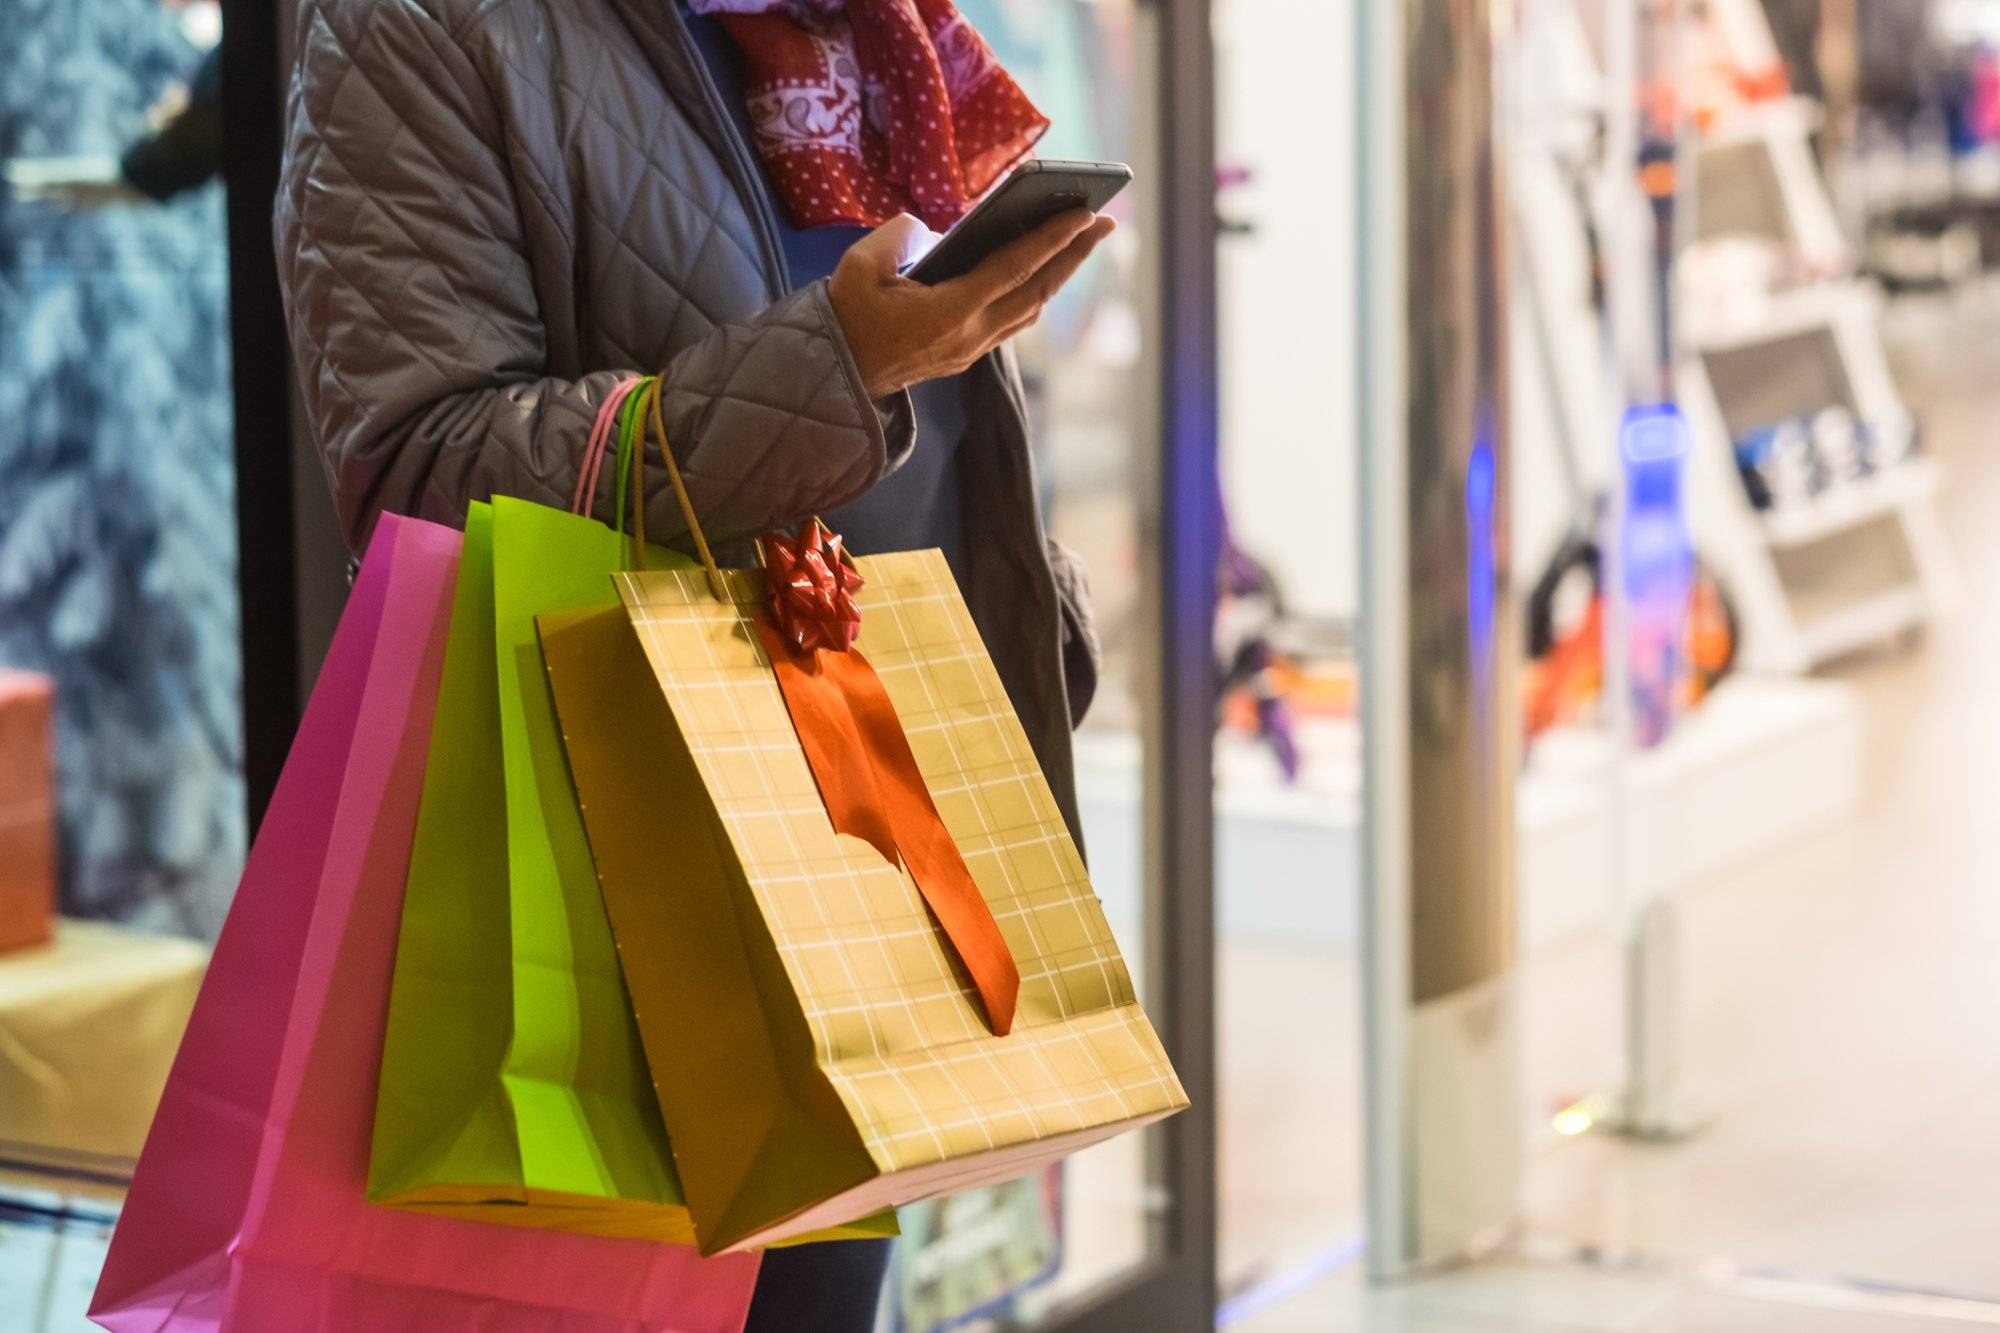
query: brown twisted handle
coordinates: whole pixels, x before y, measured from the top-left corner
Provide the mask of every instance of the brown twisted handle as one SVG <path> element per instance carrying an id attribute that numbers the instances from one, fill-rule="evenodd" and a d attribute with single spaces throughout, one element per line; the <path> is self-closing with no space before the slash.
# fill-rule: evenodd
<path id="1" fill-rule="evenodd" d="M 660 401 L 663 379 L 656 376 L 646 388 L 639 409 L 652 429 L 673 490 L 706 575 L 711 593 L 720 601 L 730 601 L 720 570 L 698 520 L 683 478 L 669 445 Z M 645 569 L 645 538 L 643 494 L 642 447 L 633 449 L 631 461 L 632 529 L 635 568 Z"/>

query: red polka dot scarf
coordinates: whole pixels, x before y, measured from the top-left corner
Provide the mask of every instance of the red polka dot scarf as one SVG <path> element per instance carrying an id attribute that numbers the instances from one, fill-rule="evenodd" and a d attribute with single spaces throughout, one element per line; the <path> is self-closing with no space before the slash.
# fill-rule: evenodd
<path id="1" fill-rule="evenodd" d="M 948 0 L 688 0 L 693 11 L 716 15 L 746 59 L 746 98 L 759 152 L 795 227 L 835 224 L 876 225 L 902 211 L 912 212 L 934 231 L 948 228 L 993 184 L 1024 158 L 1050 124 L 998 62 L 988 45 Z"/>

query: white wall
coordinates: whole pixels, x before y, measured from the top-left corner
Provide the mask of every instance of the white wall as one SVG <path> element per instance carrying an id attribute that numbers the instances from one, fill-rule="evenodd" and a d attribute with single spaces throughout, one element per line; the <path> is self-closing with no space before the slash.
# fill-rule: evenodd
<path id="1" fill-rule="evenodd" d="M 1218 155 L 1222 164 L 1247 166 L 1254 178 L 1222 195 L 1224 216 L 1253 223 L 1254 235 L 1222 237 L 1219 254 L 1223 487 L 1236 537 L 1243 547 L 1274 568 L 1293 611 L 1312 616 L 1352 616 L 1356 610 L 1355 295 L 1352 7 L 1337 0 L 1222 0 L 1216 7 Z"/>
<path id="2" fill-rule="evenodd" d="M 1220 0 L 1216 9 L 1218 153 L 1222 165 L 1248 167 L 1251 181 L 1223 191 L 1222 215 L 1252 224 L 1252 234 L 1223 236 L 1219 252 L 1223 487 L 1237 539 L 1275 570 L 1294 613 L 1351 618 L 1358 609 L 1357 469 L 1355 425 L 1356 299 L 1353 5 L 1325 0 Z M 1559 111 L 1590 96 L 1587 45 L 1572 11 L 1554 5 L 1520 41 L 1522 88 L 1503 155 L 1509 177 L 1508 223 L 1520 231 L 1510 249 L 1514 574 L 1518 586 L 1530 585 L 1578 511 L 1558 442 L 1566 422 L 1591 491 L 1603 485 L 1611 454 L 1602 398 L 1603 353 L 1590 303 L 1589 257 L 1579 219 L 1547 149 Z M 1549 319 L 1547 343 L 1537 336 L 1527 308 L 1531 275 Z"/>

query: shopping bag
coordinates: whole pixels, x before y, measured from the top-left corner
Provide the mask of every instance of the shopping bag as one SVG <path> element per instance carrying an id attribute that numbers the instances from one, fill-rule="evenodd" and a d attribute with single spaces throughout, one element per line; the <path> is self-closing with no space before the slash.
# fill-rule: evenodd
<path id="1" fill-rule="evenodd" d="M 688 1244 L 694 1235 L 620 969 L 543 675 L 533 616 L 545 610 L 615 603 L 611 576 L 627 559 L 623 534 L 582 515 L 503 497 L 470 510 L 399 939 L 369 1173 L 369 1199 L 382 1204 L 512 1225 Z M 603 443 L 616 399 L 601 413 L 585 463 Z M 893 1234 L 893 1217 L 848 1230 L 857 1235 Z M 633 432 L 625 430 L 617 479 L 625 481 Z M 654 547 L 652 564 L 686 564 L 685 558 Z"/>
<path id="2" fill-rule="evenodd" d="M 653 1067 L 672 1072 L 656 1085 L 703 1250 L 755 1247 L 880 1208 L 1025 1174 L 1091 1143 L 1181 1110 L 1187 1099 L 1144 1013 L 1078 853 L 940 552 L 922 551 L 859 560 L 858 623 L 840 627 L 880 681 L 931 809 L 970 875 L 979 913 L 997 926 L 1018 985 L 1000 1013 L 981 961 L 934 894 L 871 839 L 836 831 L 824 770 L 816 770 L 777 674 L 763 573 L 648 569 L 618 575 L 622 610 L 543 615 L 543 654 L 642 1037 Z"/>
<path id="3" fill-rule="evenodd" d="M 522 607 L 602 604 L 620 559 L 617 535 L 592 520 L 504 498 L 470 510 L 438 708 L 438 738 L 428 763 L 398 947 L 371 1161 L 369 1197 L 374 1202 L 521 1225 L 686 1242 L 692 1235 L 621 980 L 559 748 L 535 744 L 546 690 L 531 636 L 525 676 L 517 633 Z"/>
<path id="4" fill-rule="evenodd" d="M 504 498 L 470 507 L 398 944 L 369 1174 L 370 1201 L 517 1225 L 685 1242 L 693 1237 L 621 981 L 559 748 L 545 722 L 548 706 L 531 627 L 523 640 L 523 616 L 541 605 L 599 605 L 614 597 L 608 578 L 621 562 L 619 535 L 588 518 Z M 588 493 L 620 401 L 606 401 L 588 442 L 576 509 Z"/>
<path id="5" fill-rule="evenodd" d="M 717 1265 L 682 1247 L 518 1232 L 365 1206 L 362 1196 L 391 965 L 460 537 L 438 526 L 385 516 L 379 524 L 245 870 L 112 1241 L 90 1315 L 112 1330 L 533 1328 L 611 1330 L 740 1328 L 754 1277 L 754 1261 Z"/>

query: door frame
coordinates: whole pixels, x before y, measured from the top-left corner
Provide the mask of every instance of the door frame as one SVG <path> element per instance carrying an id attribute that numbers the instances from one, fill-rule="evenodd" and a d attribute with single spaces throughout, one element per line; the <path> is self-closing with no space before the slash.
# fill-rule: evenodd
<path id="1" fill-rule="evenodd" d="M 243 721 L 243 758 L 249 830 L 257 829 L 287 753 L 301 712 L 293 492 L 291 367 L 271 228 L 282 144 L 285 61 L 279 7 L 266 0 L 222 0 L 222 145 L 228 263 Z"/>
<path id="2" fill-rule="evenodd" d="M 1219 371 L 1218 362 L 1213 62 L 1210 0 L 1140 0 L 1136 7 L 1141 62 L 1154 55 L 1153 87 L 1139 92 L 1159 146 L 1154 202 L 1160 240 L 1153 249 L 1155 308 L 1146 312 L 1158 339 L 1148 363 L 1157 409 L 1157 449 L 1140 464 L 1144 583 L 1141 642 L 1153 647 L 1153 660 L 1144 664 L 1146 784 L 1144 794 L 1146 1005 L 1190 1099 L 1190 1108 L 1147 1133 L 1148 1256 L 1140 1266 L 1060 1311 L 1046 1326 L 1062 1333 L 1174 1332 L 1213 1329 L 1218 1297 L 1213 866 L 1213 749 L 1218 681 L 1213 635 L 1220 536 L 1217 458 Z"/>
<path id="3" fill-rule="evenodd" d="M 228 263 L 242 680 L 243 760 L 249 829 L 258 827 L 345 602 L 348 555 L 317 454 L 298 404 L 275 253 L 273 218 L 285 129 L 285 99 L 291 65 L 293 6 L 261 0 L 223 0 L 223 167 Z"/>

